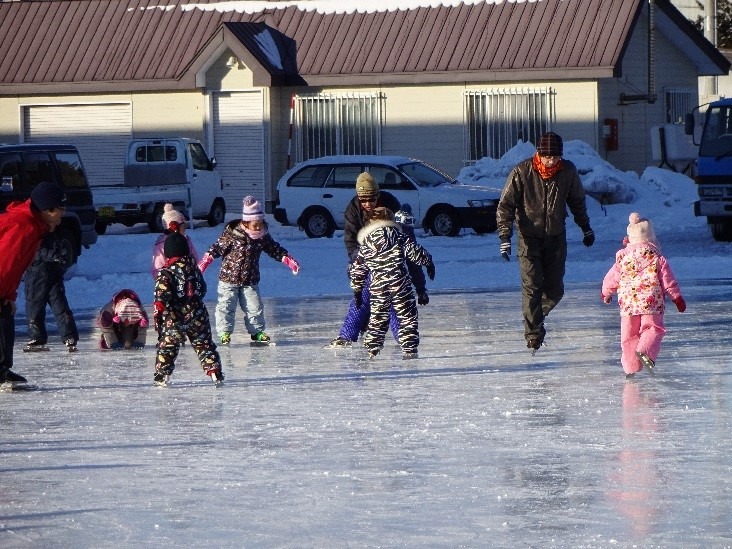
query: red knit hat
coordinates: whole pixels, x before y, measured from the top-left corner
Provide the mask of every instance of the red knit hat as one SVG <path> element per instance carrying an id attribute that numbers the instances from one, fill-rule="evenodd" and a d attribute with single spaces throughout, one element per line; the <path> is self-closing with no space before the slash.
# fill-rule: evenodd
<path id="1" fill-rule="evenodd" d="M 537 146 L 537 153 L 541 156 L 563 156 L 563 143 L 562 139 L 558 134 L 551 132 L 547 132 L 542 135 Z"/>

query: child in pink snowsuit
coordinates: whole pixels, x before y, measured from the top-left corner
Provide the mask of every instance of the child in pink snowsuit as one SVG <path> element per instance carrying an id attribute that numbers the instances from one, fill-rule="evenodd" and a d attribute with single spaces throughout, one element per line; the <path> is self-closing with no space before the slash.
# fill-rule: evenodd
<path id="1" fill-rule="evenodd" d="M 687 308 L 676 280 L 666 259 L 660 252 L 650 220 L 640 218 L 639 213 L 630 214 L 627 232 L 627 245 L 617 252 L 614 265 L 604 277 L 601 296 L 604 303 L 610 303 L 612 294 L 617 292 L 621 318 L 621 363 L 627 378 L 642 370 L 644 365 L 652 372 L 659 353 L 662 339 L 666 331 L 664 325 L 664 296 L 668 295 L 682 314 Z"/>

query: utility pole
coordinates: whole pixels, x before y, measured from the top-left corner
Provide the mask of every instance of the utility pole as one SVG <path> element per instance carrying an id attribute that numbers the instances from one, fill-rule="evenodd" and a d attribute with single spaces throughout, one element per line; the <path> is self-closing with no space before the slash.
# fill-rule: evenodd
<path id="1" fill-rule="evenodd" d="M 716 47 L 717 45 L 717 19 L 716 0 L 704 0 L 704 36 Z M 711 99 L 718 94 L 718 85 L 717 76 L 709 76 L 705 78 L 705 93 L 707 100 Z"/>

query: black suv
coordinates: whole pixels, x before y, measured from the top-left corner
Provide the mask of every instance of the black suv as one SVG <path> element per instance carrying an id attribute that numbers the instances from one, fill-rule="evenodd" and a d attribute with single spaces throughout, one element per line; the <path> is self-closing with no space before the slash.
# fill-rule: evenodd
<path id="1" fill-rule="evenodd" d="M 33 188 L 42 181 L 56 182 L 66 189 L 66 211 L 61 224 L 56 230 L 59 234 L 59 239 L 66 252 L 66 268 L 75 263 L 83 247 L 87 248 L 97 240 L 95 225 L 96 213 L 92 196 L 78 150 L 73 145 L 51 144 L 20 144 L 16 145 L 0 145 L 0 212 L 4 212 L 9 203 L 28 199 Z"/>

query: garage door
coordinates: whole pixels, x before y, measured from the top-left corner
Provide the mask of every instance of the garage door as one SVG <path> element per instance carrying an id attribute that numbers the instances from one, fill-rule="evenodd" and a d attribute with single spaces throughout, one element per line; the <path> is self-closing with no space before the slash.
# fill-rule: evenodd
<path id="1" fill-rule="evenodd" d="M 212 97 L 213 125 L 213 154 L 217 162 L 217 169 L 221 175 L 224 183 L 224 194 L 228 211 L 234 213 L 240 209 L 242 198 L 247 195 L 252 195 L 264 204 L 265 199 L 264 176 L 264 141 L 263 118 L 263 97 L 260 91 L 250 92 L 213 92 Z"/>
<path id="2" fill-rule="evenodd" d="M 127 103 L 112 104 L 58 105 L 24 106 L 24 141 L 28 143 L 65 143 L 75 145 L 79 150 L 90 181 L 90 185 L 122 184 L 123 180 L 123 170 L 128 142 L 132 139 L 131 114 L 131 105 Z"/>

